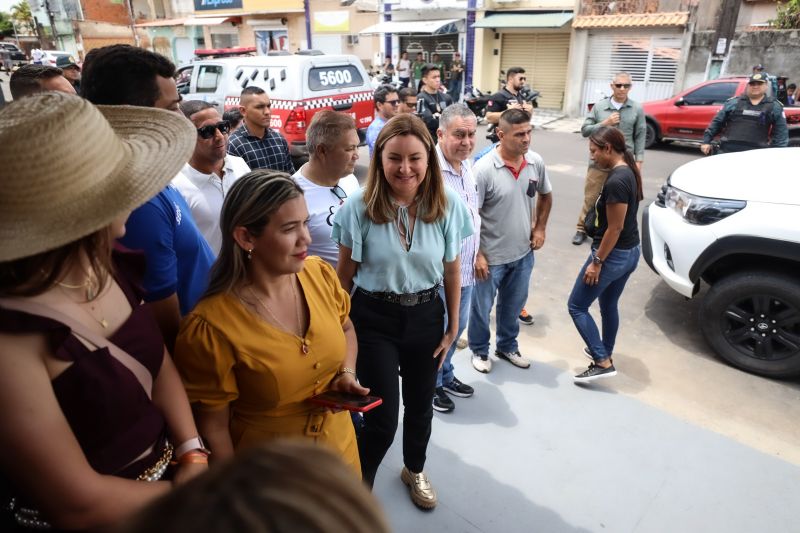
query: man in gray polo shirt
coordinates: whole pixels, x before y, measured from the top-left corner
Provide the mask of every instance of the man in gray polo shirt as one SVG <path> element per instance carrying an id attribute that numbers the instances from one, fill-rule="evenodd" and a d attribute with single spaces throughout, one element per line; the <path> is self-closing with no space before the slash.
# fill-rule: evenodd
<path id="1" fill-rule="evenodd" d="M 476 283 L 473 292 L 468 331 L 468 344 L 473 353 L 472 363 L 477 371 L 487 373 L 491 370 L 492 362 L 488 357 L 490 341 L 489 316 L 497 295 L 496 324 L 496 356 L 522 368 L 528 368 L 531 362 L 520 354 L 517 339 L 519 332 L 518 314 L 526 302 L 534 260 L 533 253 L 544 245 L 546 226 L 552 204 L 551 186 L 542 157 L 529 149 L 532 130 L 529 113 L 520 109 L 509 109 L 502 113 L 497 129 L 500 141 L 497 147 L 475 164 L 474 169 L 481 222 L 480 245 L 475 264 Z"/>
<path id="2" fill-rule="evenodd" d="M 646 130 L 645 114 L 641 105 L 627 97 L 633 84 L 631 77 L 627 72 L 618 72 L 611 81 L 612 96 L 602 99 L 595 104 L 583 123 L 581 131 L 583 137 L 589 137 L 600 126 L 614 126 L 621 130 L 625 138 L 627 147 L 634 155 L 638 168 L 641 173 L 645 148 Z M 584 200 L 577 224 L 576 232 L 571 243 L 581 245 L 586 239 L 584 220 L 589 209 L 597 200 L 610 170 L 597 167 L 591 161 L 587 170 L 584 191 Z"/>

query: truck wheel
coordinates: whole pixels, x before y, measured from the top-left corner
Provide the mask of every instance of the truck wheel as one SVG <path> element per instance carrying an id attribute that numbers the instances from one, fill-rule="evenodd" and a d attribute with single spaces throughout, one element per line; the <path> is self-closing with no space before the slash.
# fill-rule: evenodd
<path id="1" fill-rule="evenodd" d="M 646 123 L 646 131 L 645 148 L 648 149 L 658 143 L 657 131 L 655 126 L 652 122 L 648 121 Z"/>
<path id="2" fill-rule="evenodd" d="M 787 378 L 800 374 L 800 281 L 787 275 L 764 271 L 755 271 L 734 274 L 718 281 L 713 285 L 704 299 L 701 316 L 701 328 L 707 341 L 716 353 L 731 364 L 750 372 L 774 378 Z"/>

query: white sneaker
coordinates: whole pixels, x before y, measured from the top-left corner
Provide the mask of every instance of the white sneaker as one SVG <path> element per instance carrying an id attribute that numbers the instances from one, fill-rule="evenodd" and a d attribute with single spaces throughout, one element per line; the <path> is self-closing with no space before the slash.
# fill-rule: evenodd
<path id="1" fill-rule="evenodd" d="M 503 352 L 496 349 L 495 355 L 499 358 L 504 359 L 511 363 L 515 366 L 525 369 L 529 368 L 531 364 L 529 360 L 522 356 L 519 351 L 509 352 Z"/>
<path id="2" fill-rule="evenodd" d="M 482 373 L 489 373 L 492 368 L 492 362 L 487 355 L 473 354 L 472 359 L 472 364 L 474 368 L 478 371 Z"/>

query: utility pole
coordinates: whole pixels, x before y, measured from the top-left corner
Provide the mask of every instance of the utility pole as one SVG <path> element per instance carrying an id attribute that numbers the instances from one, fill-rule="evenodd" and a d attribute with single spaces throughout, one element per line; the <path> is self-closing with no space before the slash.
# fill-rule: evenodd
<path id="1" fill-rule="evenodd" d="M 50 7 L 49 0 L 44 0 L 44 7 L 46 11 L 51 28 L 53 43 L 54 48 L 63 49 L 63 43 L 61 43 L 59 35 L 56 27 L 54 14 Z"/>
<path id="2" fill-rule="evenodd" d="M 472 89 L 473 79 L 474 58 L 475 44 L 475 30 L 473 26 L 475 22 L 476 16 L 477 0 L 468 0 L 466 19 L 466 47 L 465 54 L 466 58 L 464 88 Z"/>
<path id="3" fill-rule="evenodd" d="M 133 7 L 132 0 L 125 0 L 125 3 L 128 10 L 130 21 L 130 25 L 134 41 L 135 47 L 140 47 L 140 39 L 135 27 L 135 19 Z"/>

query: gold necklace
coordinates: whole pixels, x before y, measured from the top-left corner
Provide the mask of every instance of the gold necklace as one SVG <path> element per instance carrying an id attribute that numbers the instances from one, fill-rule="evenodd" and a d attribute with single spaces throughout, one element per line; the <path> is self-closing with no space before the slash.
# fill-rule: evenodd
<path id="1" fill-rule="evenodd" d="M 267 305 L 255 292 L 250 285 L 248 289 L 257 302 L 264 308 L 272 319 L 284 330 L 290 333 L 296 337 L 301 341 L 301 351 L 305 356 L 309 352 L 306 340 L 302 334 L 302 320 L 300 308 L 301 304 L 298 298 L 297 292 L 294 285 L 294 279 L 292 279 L 290 283 L 296 308 L 297 325 L 299 329 L 299 333 L 295 333 L 293 329 L 286 327 L 277 317 Z"/>
<path id="2" fill-rule="evenodd" d="M 66 297 L 72 301 L 77 306 L 81 309 L 91 318 L 95 321 L 99 323 L 103 329 L 108 329 L 109 324 L 106 318 L 101 316 L 99 319 L 93 315 L 90 311 L 83 306 L 81 302 L 74 302 L 69 296 L 62 288 L 62 292 L 64 292 Z M 72 288 L 81 288 L 84 286 L 71 286 L 64 284 L 58 283 L 59 287 Z M 94 307 L 90 305 L 93 311 Z M 85 303 L 91 302 L 90 300 Z"/>
<path id="3" fill-rule="evenodd" d="M 93 276 L 87 274 L 84 282 L 79 285 L 73 285 L 62 282 L 56 282 L 61 287 L 74 290 L 79 289 L 85 289 L 86 301 L 92 301 L 98 296 L 97 291 L 99 284 L 98 280 Z"/>

